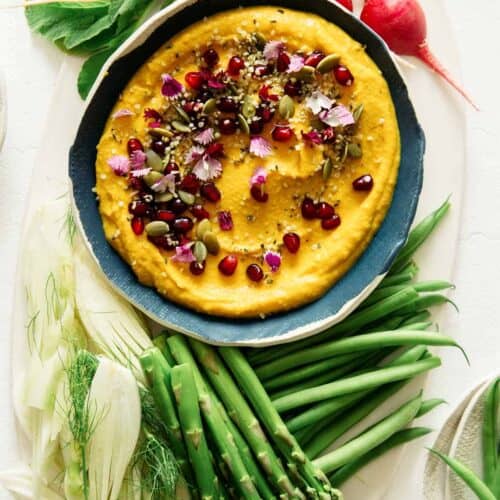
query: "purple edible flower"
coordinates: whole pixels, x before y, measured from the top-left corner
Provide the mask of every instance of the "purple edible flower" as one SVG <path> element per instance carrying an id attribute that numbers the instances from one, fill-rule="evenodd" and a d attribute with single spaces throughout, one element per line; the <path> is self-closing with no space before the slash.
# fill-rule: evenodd
<path id="1" fill-rule="evenodd" d="M 269 267 L 270 267 L 272 272 L 277 272 L 281 264 L 281 256 L 279 253 L 271 251 L 266 251 L 264 254 L 264 260 Z"/>
<path id="2" fill-rule="evenodd" d="M 161 75 L 162 81 L 163 82 L 161 90 L 162 95 L 170 98 L 178 96 L 184 89 L 183 85 L 178 81 L 170 75 L 165 73 Z"/>
<path id="3" fill-rule="evenodd" d="M 252 136 L 250 140 L 249 152 L 261 158 L 268 156 L 272 151 L 270 143 L 264 138 L 260 136 Z"/>
<path id="4" fill-rule="evenodd" d="M 116 175 L 123 176 L 129 172 L 130 168 L 129 160 L 126 156 L 120 155 L 115 155 L 110 158 L 106 161 Z"/>
<path id="5" fill-rule="evenodd" d="M 219 211 L 217 215 L 220 228 L 224 231 L 229 231 L 233 229 L 233 222 L 231 213 L 228 211 Z"/>
<path id="6" fill-rule="evenodd" d="M 175 249 L 176 254 L 170 258 L 174 261 L 184 263 L 190 263 L 195 261 L 196 259 L 192 251 L 193 242 L 189 242 L 182 245 L 177 246 Z"/>

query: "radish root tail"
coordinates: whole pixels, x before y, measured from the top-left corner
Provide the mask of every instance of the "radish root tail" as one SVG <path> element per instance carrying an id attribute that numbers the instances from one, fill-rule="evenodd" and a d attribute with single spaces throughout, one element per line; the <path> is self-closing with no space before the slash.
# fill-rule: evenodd
<path id="1" fill-rule="evenodd" d="M 457 83 L 449 72 L 434 55 L 425 41 L 419 48 L 417 53 L 417 57 L 444 79 L 467 100 L 476 111 L 481 110 L 466 91 Z"/>

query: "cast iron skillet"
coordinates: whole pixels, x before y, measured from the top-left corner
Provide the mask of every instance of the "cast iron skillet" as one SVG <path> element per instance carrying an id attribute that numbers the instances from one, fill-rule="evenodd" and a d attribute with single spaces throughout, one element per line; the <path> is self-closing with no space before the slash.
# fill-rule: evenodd
<path id="1" fill-rule="evenodd" d="M 425 138 L 417 119 L 404 82 L 385 44 L 377 35 L 344 9 L 327 0 L 273 0 L 272 5 L 314 13 L 334 23 L 366 47 L 367 52 L 381 70 L 389 86 L 396 110 L 401 138 L 401 162 L 398 179 L 391 206 L 383 223 L 369 246 L 356 263 L 324 296 L 312 303 L 295 310 L 261 319 L 227 319 L 201 314 L 166 300 L 153 289 L 141 285 L 130 268 L 106 242 L 94 193 L 96 148 L 108 117 L 123 88 L 145 61 L 173 35 L 204 17 L 239 6 L 270 5 L 262 0 L 242 0 L 237 3 L 230 0 L 184 0 L 166 8 L 147 23 L 112 56 L 93 89 L 69 155 L 69 171 L 77 215 L 90 250 L 112 286 L 132 303 L 155 321 L 169 328 L 186 333 L 213 344 L 232 344 L 262 346 L 295 340 L 321 331 L 343 319 L 380 281 L 406 239 L 415 213 L 422 185 Z"/>

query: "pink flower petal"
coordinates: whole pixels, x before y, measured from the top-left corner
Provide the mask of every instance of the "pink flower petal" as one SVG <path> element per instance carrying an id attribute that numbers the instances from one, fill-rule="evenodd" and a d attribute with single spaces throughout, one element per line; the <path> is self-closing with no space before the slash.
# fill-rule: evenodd
<path id="1" fill-rule="evenodd" d="M 325 95 L 319 91 L 314 91 L 310 96 L 306 98 L 306 106 L 311 110 L 313 114 L 317 115 L 319 113 L 323 110 L 328 110 L 334 105 L 334 101 L 329 98 Z"/>
<path id="2" fill-rule="evenodd" d="M 144 111 L 144 118 L 147 119 L 152 119 L 157 122 L 161 122 L 162 121 L 162 117 L 158 111 L 152 108 L 146 108 Z"/>
<path id="3" fill-rule="evenodd" d="M 205 152 L 204 148 L 198 145 L 193 145 L 187 152 L 185 158 L 185 162 L 188 163 L 192 163 L 201 159 Z"/>
<path id="4" fill-rule="evenodd" d="M 131 110 L 124 108 L 116 111 L 112 116 L 113 120 L 114 119 L 131 116 L 134 115 L 134 111 L 133 113 Z"/>
<path id="5" fill-rule="evenodd" d="M 346 126 L 351 125 L 355 123 L 354 117 L 347 107 L 339 105 L 334 107 L 327 111 L 325 110 L 319 113 L 319 117 L 321 121 L 332 127 L 342 126 Z"/>
<path id="6" fill-rule="evenodd" d="M 158 193 L 163 193 L 167 191 L 173 194 L 175 193 L 175 189 L 176 175 L 174 171 L 170 173 L 165 175 L 158 181 L 151 186 L 151 190 L 152 190 Z"/>
<path id="7" fill-rule="evenodd" d="M 134 177 L 143 177 L 150 173 L 152 169 L 150 167 L 146 167 L 148 168 L 145 168 L 134 170 L 131 171 L 131 175 Z"/>
<path id="8" fill-rule="evenodd" d="M 268 173 L 264 167 L 257 167 L 254 172 L 250 179 L 250 188 L 254 185 L 261 185 L 265 183 L 266 182 Z"/>
<path id="9" fill-rule="evenodd" d="M 272 150 L 270 143 L 264 138 L 260 136 L 251 136 L 250 142 L 249 151 L 256 156 L 263 158 L 271 154 Z"/>
<path id="10" fill-rule="evenodd" d="M 271 251 L 266 251 L 264 254 L 264 260 L 269 267 L 270 267 L 272 272 L 277 272 L 281 264 L 281 256 L 279 253 Z"/>
<path id="11" fill-rule="evenodd" d="M 146 160 L 146 154 L 141 150 L 134 150 L 130 155 L 130 167 L 132 170 L 141 169 L 144 167 Z"/>
<path id="12" fill-rule="evenodd" d="M 263 50 L 263 55 L 267 61 L 275 60 L 279 57 L 280 52 L 284 50 L 284 43 L 280 41 L 270 41 L 266 43 L 266 44 Z"/>
<path id="13" fill-rule="evenodd" d="M 170 98 L 175 97 L 181 93 L 184 89 L 183 85 L 169 74 L 162 74 L 161 76 L 163 84 L 162 83 L 161 91 L 162 95 Z"/>
<path id="14" fill-rule="evenodd" d="M 214 77 L 212 77 L 208 79 L 207 83 L 208 87 L 217 90 L 223 89 L 225 88 L 225 84 L 222 82 L 221 82 Z"/>
<path id="15" fill-rule="evenodd" d="M 116 175 L 122 176 L 127 174 L 130 169 L 129 159 L 125 156 L 121 155 L 115 155 L 110 158 L 106 161 Z"/>
<path id="16" fill-rule="evenodd" d="M 306 133 L 302 132 L 302 136 L 305 141 L 309 143 L 318 145 L 323 143 L 321 142 L 323 142 L 320 134 L 315 130 L 311 130 L 311 131 Z"/>
<path id="17" fill-rule="evenodd" d="M 220 176 L 222 172 L 222 166 L 221 162 L 213 158 L 207 154 L 204 154 L 202 158 L 195 164 L 192 171 L 197 178 L 203 181 L 211 180 Z"/>
<path id="18" fill-rule="evenodd" d="M 150 122 L 148 125 L 149 128 L 160 128 L 162 125 L 162 123 L 157 121 L 152 121 L 154 122 Z"/>
<path id="19" fill-rule="evenodd" d="M 196 259 L 192 251 L 193 242 L 189 242 L 185 244 L 180 245 L 175 248 L 175 255 L 171 257 L 171 260 L 182 263 L 190 263 L 195 261 Z"/>
<path id="20" fill-rule="evenodd" d="M 287 73 L 294 73 L 299 71 L 303 68 L 304 64 L 304 59 L 302 56 L 298 55 L 292 55 L 290 59 L 290 62 L 287 71 Z"/>
<path id="21" fill-rule="evenodd" d="M 213 142 L 214 138 L 214 132 L 212 128 L 208 128 L 198 133 L 194 138 L 195 141 L 205 146 Z"/>
<path id="22" fill-rule="evenodd" d="M 233 222 L 231 213 L 228 211 L 219 211 L 217 215 L 219 224 L 221 230 L 226 231 L 232 230 L 233 228 Z"/>

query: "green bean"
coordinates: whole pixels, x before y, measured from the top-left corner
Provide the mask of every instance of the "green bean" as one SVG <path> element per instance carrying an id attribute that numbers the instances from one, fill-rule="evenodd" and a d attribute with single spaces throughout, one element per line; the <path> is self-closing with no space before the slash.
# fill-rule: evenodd
<path id="1" fill-rule="evenodd" d="M 409 284 L 416 276 L 418 271 L 418 267 L 414 264 L 406 270 L 402 272 L 394 275 L 389 275 L 382 281 L 377 290 L 383 290 L 387 288 L 405 284 L 409 285 Z"/>
<path id="2" fill-rule="evenodd" d="M 396 273 L 403 268 L 412 257 L 418 248 L 423 244 L 439 223 L 447 212 L 451 205 L 447 199 L 438 209 L 426 217 L 414 227 L 410 233 L 406 243 L 395 260 L 391 267 L 391 272 Z"/>
<path id="3" fill-rule="evenodd" d="M 322 431 L 317 433 L 313 440 L 304 447 L 304 452 L 308 455 L 310 459 L 315 459 L 346 432 L 363 419 L 402 388 L 408 382 L 407 380 L 387 385 L 376 392 L 367 399 L 363 400 L 350 411 L 342 414 L 335 421 L 332 425 Z"/>
<path id="4" fill-rule="evenodd" d="M 404 428 L 412 421 L 419 409 L 422 401 L 421 394 L 410 400 L 388 416 L 370 428 L 337 449 L 313 461 L 314 464 L 322 470 L 325 474 L 329 474 L 345 464 L 358 459 L 368 452 L 382 443 L 398 431 Z"/>
<path id="5" fill-rule="evenodd" d="M 399 314 L 405 314 L 416 313 L 426 309 L 430 307 L 441 305 L 447 303 L 451 304 L 458 312 L 458 309 L 455 303 L 445 296 L 440 294 L 430 294 L 428 295 L 420 296 L 417 300 L 400 309 Z"/>
<path id="6" fill-rule="evenodd" d="M 429 434 L 432 430 L 427 428 L 419 427 L 409 428 L 397 432 L 381 444 L 359 458 L 348 463 L 337 470 L 334 474 L 330 476 L 330 480 L 333 486 L 339 487 L 363 467 L 372 461 L 388 452 L 390 450 L 400 445 Z"/>
<path id="7" fill-rule="evenodd" d="M 498 390 L 500 386 L 500 377 L 493 381 L 486 392 L 484 406 L 484 416 L 482 430 L 483 468 L 483 476 L 485 484 L 496 494 L 496 488 L 500 483 L 498 476 L 500 476 L 500 472 L 498 456 L 498 450 L 500 435 L 500 431 L 497 427 L 499 408 L 500 404 Z"/>
<path id="8" fill-rule="evenodd" d="M 419 410 L 415 418 L 423 416 L 431 411 L 438 406 L 439 406 L 446 403 L 446 401 L 442 399 L 434 398 L 436 399 L 430 399 L 422 402 L 421 408 Z"/>
<path id="9" fill-rule="evenodd" d="M 315 344 L 346 334 L 351 334 L 356 332 L 368 325 L 376 321 L 387 317 L 400 309 L 413 303 L 418 299 L 418 295 L 411 287 L 407 287 L 406 289 L 365 309 L 356 311 L 343 321 L 322 333 L 306 339 L 294 343 L 265 350 L 260 349 L 256 354 L 251 357 L 252 365 L 256 366 L 265 363 L 274 359 L 278 359 L 290 353 L 298 351 Z"/>
<path id="10" fill-rule="evenodd" d="M 437 456 L 449 466 L 455 474 L 463 480 L 471 490 L 475 493 L 479 500 L 497 500 L 496 497 L 488 487 L 474 472 L 456 459 L 449 457 L 434 449 L 430 449 L 429 451 Z"/>
<path id="11" fill-rule="evenodd" d="M 436 357 L 431 357 L 427 359 L 399 366 L 390 367 L 372 371 L 367 373 L 350 377 L 317 387 L 297 392 L 273 401 L 273 405 L 276 410 L 281 413 L 309 404 L 340 396 L 374 388 L 384 384 L 409 378 L 434 368 L 440 366 L 441 362 L 440 358 Z"/>
<path id="12" fill-rule="evenodd" d="M 350 337 L 322 344 L 282 358 L 256 369 L 257 374 L 262 381 L 284 372 L 288 369 L 332 357 L 349 353 L 378 349 L 382 347 L 425 344 L 426 345 L 454 346 L 460 348 L 452 338 L 438 333 L 415 330 L 395 330 L 397 331 L 378 332 Z"/>
<path id="13" fill-rule="evenodd" d="M 400 325 L 401 328 L 406 327 L 410 324 L 415 323 L 428 321 L 431 317 L 431 313 L 427 310 L 423 310 L 423 311 L 405 316 L 403 320 Z"/>

